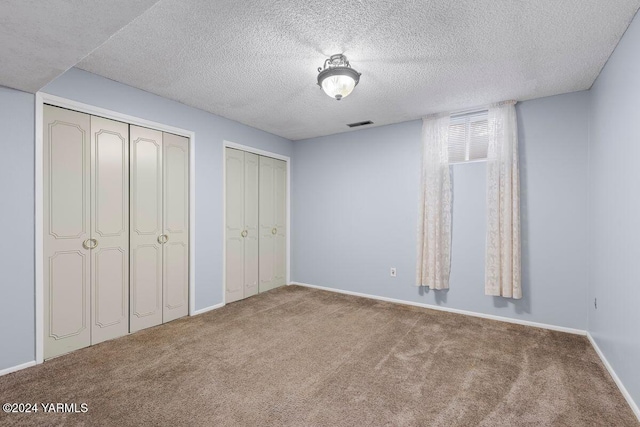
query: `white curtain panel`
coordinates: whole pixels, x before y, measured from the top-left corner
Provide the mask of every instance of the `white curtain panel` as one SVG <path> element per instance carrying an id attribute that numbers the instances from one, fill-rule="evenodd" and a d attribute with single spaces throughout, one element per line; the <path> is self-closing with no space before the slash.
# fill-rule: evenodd
<path id="1" fill-rule="evenodd" d="M 450 169 L 448 159 L 448 151 L 449 115 L 443 116 L 428 117 L 423 120 L 422 135 L 422 164 L 421 193 L 419 209 L 418 234 L 417 286 L 424 286 L 433 289 L 448 289 L 449 285 L 451 245 L 451 213 L 452 197 Z"/>
<path id="2" fill-rule="evenodd" d="M 485 283 L 485 294 L 517 299 L 522 298 L 521 277 L 520 214 L 518 151 L 518 135 L 515 102 L 511 101 L 491 106 L 488 111 L 489 137 L 487 160 L 487 221 Z"/>

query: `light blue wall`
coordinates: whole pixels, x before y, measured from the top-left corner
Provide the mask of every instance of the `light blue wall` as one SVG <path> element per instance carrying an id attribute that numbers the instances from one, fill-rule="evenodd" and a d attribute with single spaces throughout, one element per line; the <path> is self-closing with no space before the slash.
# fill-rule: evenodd
<path id="1" fill-rule="evenodd" d="M 222 302 L 222 217 L 222 143 L 226 140 L 288 156 L 292 155 L 292 141 L 250 127 L 116 82 L 78 69 L 71 69 L 44 88 L 43 92 L 172 126 L 194 131 L 196 136 L 196 256 L 195 263 L 196 285 L 196 310 Z M 3 274 L 0 308 L 0 332 L 2 336 L 2 349 L 0 353 L 0 369 L 34 360 L 35 331 L 34 326 L 34 142 L 34 95 L 0 87 L 0 127 L 3 131 L 2 143 L 0 197 L 3 201 L 11 201 L 11 209 L 0 209 L 0 219 L 5 226 L 3 241 L 13 243 L 2 247 L 0 270 Z"/>
<path id="2" fill-rule="evenodd" d="M 0 369 L 6 368 L 34 360 L 35 343 L 34 328 L 35 291 L 34 284 L 34 147 L 34 95 L 16 90 L 0 87 L 0 129 L 2 130 L 0 164 L 0 223 L 2 227 L 0 250 L 0 337 L 2 344 L 0 348 Z"/>
<path id="3" fill-rule="evenodd" d="M 637 240 L 640 232 L 640 101 L 640 18 L 635 18 L 591 90 L 590 134 L 589 151 L 590 228 L 591 232 L 590 252 L 588 322 L 589 331 L 637 404 L 640 404 L 640 247 Z M 594 298 L 598 298 L 597 310 L 594 305 Z"/>
<path id="4" fill-rule="evenodd" d="M 524 299 L 517 301 L 484 296 L 485 194 L 485 163 L 458 165 L 454 167 L 454 184 L 452 273 L 449 291 L 428 291 L 415 287 L 416 239 L 419 180 L 421 121 L 416 121 L 295 142 L 292 178 L 292 277 L 294 281 L 387 297 L 586 330 L 586 293 L 587 227 L 586 210 L 588 92 L 581 92 L 520 103 L 517 107 L 520 139 L 523 276 Z M 398 278 L 390 278 L 389 267 L 398 268 Z"/>

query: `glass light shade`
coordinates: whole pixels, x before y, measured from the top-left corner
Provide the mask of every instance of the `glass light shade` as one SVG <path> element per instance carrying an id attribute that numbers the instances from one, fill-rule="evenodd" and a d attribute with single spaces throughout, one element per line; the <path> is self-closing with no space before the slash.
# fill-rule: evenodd
<path id="1" fill-rule="evenodd" d="M 329 96 L 338 100 L 348 96 L 353 90 L 356 84 L 356 82 L 351 76 L 347 75 L 335 75 L 331 76 L 328 76 L 324 78 L 321 83 L 321 86 L 324 92 Z"/>

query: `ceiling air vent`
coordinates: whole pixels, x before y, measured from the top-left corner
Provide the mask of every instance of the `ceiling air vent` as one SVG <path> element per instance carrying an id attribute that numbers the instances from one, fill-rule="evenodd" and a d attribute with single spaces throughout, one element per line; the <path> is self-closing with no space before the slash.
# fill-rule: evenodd
<path id="1" fill-rule="evenodd" d="M 363 121 L 361 122 L 357 122 L 349 124 L 347 124 L 347 126 L 352 128 L 355 127 L 363 126 L 373 124 L 373 122 L 371 121 Z"/>

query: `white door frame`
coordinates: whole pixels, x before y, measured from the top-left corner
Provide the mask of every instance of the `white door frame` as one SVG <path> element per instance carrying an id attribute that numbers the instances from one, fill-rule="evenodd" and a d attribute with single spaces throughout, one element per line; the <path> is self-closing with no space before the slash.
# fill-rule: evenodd
<path id="1" fill-rule="evenodd" d="M 286 277 L 285 282 L 288 286 L 290 282 L 290 244 L 291 234 L 290 229 L 291 225 L 290 216 L 290 178 L 291 158 L 283 155 L 224 140 L 222 150 L 223 165 L 222 170 L 223 185 L 222 198 L 223 236 L 222 242 L 223 246 L 222 284 L 222 297 L 223 305 L 226 304 L 226 153 L 226 148 L 231 148 L 259 155 L 273 158 L 285 161 L 287 174 L 286 181 L 286 234 Z"/>
<path id="2" fill-rule="evenodd" d="M 48 104 L 92 115 L 171 133 L 189 138 L 189 166 L 190 170 L 189 181 L 189 305 L 189 315 L 195 315 L 195 190 L 195 132 L 159 123 L 133 116 L 75 101 L 38 91 L 35 96 L 35 240 L 35 292 L 36 296 L 35 317 L 35 333 L 36 363 L 43 363 L 44 331 L 44 280 L 43 263 L 44 259 L 43 244 L 43 223 L 44 219 L 43 200 L 43 105 Z"/>

